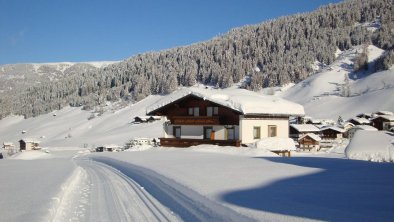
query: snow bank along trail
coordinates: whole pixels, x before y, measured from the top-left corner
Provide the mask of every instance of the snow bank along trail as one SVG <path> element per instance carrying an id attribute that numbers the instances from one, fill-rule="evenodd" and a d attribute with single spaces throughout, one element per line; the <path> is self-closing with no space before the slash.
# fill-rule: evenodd
<path id="1" fill-rule="evenodd" d="M 164 208 L 157 200 L 169 208 L 184 221 L 224 221 L 228 222 L 235 221 L 253 221 L 253 220 L 234 211 L 201 195 L 194 191 L 181 185 L 176 182 L 157 173 L 151 170 L 128 163 L 106 157 L 93 156 L 91 161 L 84 159 L 79 160 L 78 164 L 89 171 L 91 175 L 100 174 L 104 171 L 102 176 L 96 175 L 100 177 L 97 182 L 105 183 L 106 180 L 113 180 L 113 175 L 119 176 L 119 182 L 127 182 L 123 186 L 116 190 L 112 188 L 113 192 L 120 192 L 119 199 L 124 200 L 124 209 L 116 208 L 117 211 L 129 211 L 134 204 L 135 198 L 123 199 L 123 196 L 129 195 L 133 192 L 139 194 L 151 195 L 156 197 L 151 199 L 152 203 L 144 203 L 139 203 L 142 212 L 151 211 L 153 215 L 161 217 L 155 218 L 147 218 L 149 222 L 155 219 L 160 221 L 164 221 L 168 220 L 173 221 L 178 218 L 170 215 L 166 215 Z M 107 190 L 101 190 L 108 195 L 116 195 Z M 134 190 L 127 189 L 127 183 Z M 165 215 L 158 215 L 157 211 L 161 212 Z M 98 200 L 93 202 L 99 203 L 103 201 Z M 147 208 L 143 208 L 144 204 Z M 106 211 L 112 212 L 110 209 Z M 106 189 L 112 189 L 109 187 Z"/>

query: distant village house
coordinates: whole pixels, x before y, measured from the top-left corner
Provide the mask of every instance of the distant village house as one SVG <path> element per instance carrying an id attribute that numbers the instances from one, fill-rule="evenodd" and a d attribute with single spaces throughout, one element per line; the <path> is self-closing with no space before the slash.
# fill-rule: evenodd
<path id="1" fill-rule="evenodd" d="M 42 148 L 39 146 L 40 142 L 36 140 L 28 139 L 22 139 L 19 141 L 20 145 L 20 149 L 21 151 L 24 150 L 28 151 L 29 150 L 37 150 Z"/>
<path id="2" fill-rule="evenodd" d="M 14 144 L 11 142 L 3 142 L 3 147 L 1 147 L 5 150 L 10 150 L 15 148 Z"/>
<path id="3" fill-rule="evenodd" d="M 394 115 L 380 115 L 382 116 L 378 116 L 371 119 L 371 125 L 379 130 L 390 130 L 393 126 L 394 128 Z"/>
<path id="4" fill-rule="evenodd" d="M 332 126 L 327 126 L 329 127 L 324 127 L 320 129 L 320 134 L 323 139 L 342 139 L 344 134 L 346 131 L 343 129 L 338 127 Z"/>

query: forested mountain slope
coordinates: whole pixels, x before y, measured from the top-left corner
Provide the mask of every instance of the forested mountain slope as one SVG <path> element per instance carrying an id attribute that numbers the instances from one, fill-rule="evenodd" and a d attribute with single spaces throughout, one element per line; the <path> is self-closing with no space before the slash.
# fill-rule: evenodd
<path id="1" fill-rule="evenodd" d="M 107 61 L 103 62 L 94 62 L 74 63 L 70 62 L 52 63 L 46 63 L 16 64 L 0 65 L 0 92 L 11 90 L 14 88 L 22 89 L 38 83 L 51 83 L 49 82 L 60 80 L 65 77 L 73 75 L 77 75 L 86 72 L 93 72 L 99 69 L 114 63 L 116 63 L 112 61 Z"/>
<path id="2" fill-rule="evenodd" d="M 343 50 L 355 45 L 371 43 L 380 48 L 388 50 L 379 67 L 386 68 L 393 62 L 393 41 L 394 37 L 393 0 L 353 0 L 338 4 L 332 4 L 321 8 L 311 13 L 284 17 L 259 24 L 234 29 L 223 35 L 216 37 L 209 41 L 162 51 L 141 54 L 104 68 L 71 75 L 52 82 L 48 84 L 38 83 L 24 89 L 13 89 L 0 95 L 0 118 L 11 114 L 20 114 L 26 117 L 34 116 L 54 110 L 68 105 L 77 106 L 83 106 L 87 109 L 102 104 L 106 101 L 117 101 L 121 99 L 127 101 L 137 101 L 151 94 L 163 94 L 171 92 L 176 89 L 179 85 L 190 86 L 197 83 L 208 84 L 224 88 L 249 76 L 243 87 L 253 90 L 257 90 L 266 87 L 301 81 L 314 73 L 313 65 L 317 61 L 323 64 L 331 64 L 335 59 L 335 53 L 337 49 Z"/>

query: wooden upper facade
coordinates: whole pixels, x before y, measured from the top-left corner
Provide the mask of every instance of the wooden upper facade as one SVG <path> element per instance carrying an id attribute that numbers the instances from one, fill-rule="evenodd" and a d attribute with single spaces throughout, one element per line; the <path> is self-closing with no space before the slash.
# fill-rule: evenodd
<path id="1" fill-rule="evenodd" d="M 166 116 L 168 120 L 170 120 L 171 124 L 178 125 L 239 125 L 239 116 L 241 113 L 231 109 L 196 96 L 191 94 L 158 109 L 148 114 L 161 115 Z"/>

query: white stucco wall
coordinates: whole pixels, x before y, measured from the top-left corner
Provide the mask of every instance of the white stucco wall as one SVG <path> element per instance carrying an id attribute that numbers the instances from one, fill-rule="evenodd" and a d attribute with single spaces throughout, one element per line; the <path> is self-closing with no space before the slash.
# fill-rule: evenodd
<path id="1" fill-rule="evenodd" d="M 257 141 L 258 140 L 253 138 L 253 128 L 256 127 L 260 127 L 260 134 L 261 138 L 267 138 L 268 136 L 268 126 L 271 125 L 276 125 L 277 127 L 277 137 L 286 138 L 290 137 L 289 136 L 289 123 L 288 119 L 269 119 L 247 118 L 243 117 L 245 116 L 240 116 L 240 131 L 239 129 L 241 142 L 245 144 L 250 143 Z"/>

